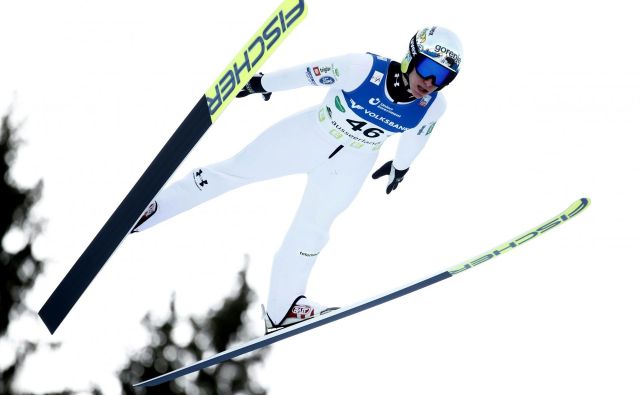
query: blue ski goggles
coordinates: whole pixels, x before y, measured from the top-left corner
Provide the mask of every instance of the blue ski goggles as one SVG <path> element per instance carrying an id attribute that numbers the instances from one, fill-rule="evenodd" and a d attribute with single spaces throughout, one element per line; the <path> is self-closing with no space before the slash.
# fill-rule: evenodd
<path id="1" fill-rule="evenodd" d="M 448 84 L 456 77 L 457 73 L 447 68 L 429 57 L 420 54 L 417 58 L 416 67 L 416 71 L 419 76 L 424 79 L 432 78 L 434 79 L 433 84 L 439 87 L 443 87 Z"/>

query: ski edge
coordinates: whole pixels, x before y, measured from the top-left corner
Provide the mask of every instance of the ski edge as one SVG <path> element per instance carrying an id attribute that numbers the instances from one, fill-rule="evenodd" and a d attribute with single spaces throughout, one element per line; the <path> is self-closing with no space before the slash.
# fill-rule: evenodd
<path id="1" fill-rule="evenodd" d="M 206 123 L 198 133 L 196 140 L 189 144 L 183 158 L 162 181 L 157 189 L 159 190 L 207 130 L 216 120 L 231 101 L 235 98 L 237 93 L 250 79 L 253 71 L 257 71 L 298 24 L 306 17 L 308 9 L 304 0 L 283 0 L 273 13 L 233 59 L 225 70 L 208 89 L 171 138 L 175 139 L 185 124 Z M 131 196 L 135 195 L 134 190 L 140 189 L 141 183 L 169 145 L 169 141 L 164 147 L 81 255 L 52 292 L 39 310 L 38 314 L 50 333 L 54 334 L 109 259 L 117 249 L 143 212 L 155 193 L 151 193 L 138 211 L 137 207 L 127 230 L 118 224 L 117 214 L 125 208 L 128 212 L 132 207 Z M 124 236 L 117 242 L 109 242 L 110 246 L 101 248 L 98 255 L 108 255 L 101 264 L 89 264 L 96 251 L 95 245 L 104 242 L 105 234 L 115 234 L 114 230 L 121 230 Z M 194 116 L 194 111 L 204 111 L 205 118 Z M 260 52 L 256 59 L 250 60 L 251 56 L 254 56 L 259 46 Z"/>
<path id="2" fill-rule="evenodd" d="M 541 235 L 547 231 L 569 220 L 581 212 L 590 205 L 590 198 L 581 198 L 569 206 L 566 210 L 549 220 L 514 238 L 489 250 L 485 253 L 450 268 L 441 273 L 431 276 L 352 306 L 334 311 L 310 320 L 258 338 L 190 365 L 133 385 L 135 387 L 150 387 L 164 383 L 233 358 L 269 345 L 295 335 L 363 311 L 414 292 L 444 280 L 503 254 Z"/>
<path id="3" fill-rule="evenodd" d="M 204 94 L 198 101 L 138 180 L 130 190 L 63 278 L 49 296 L 37 313 L 51 334 L 54 334 L 110 258 L 120 246 L 155 194 L 165 183 L 182 161 L 168 158 L 186 156 L 193 146 L 193 136 L 181 141 L 185 136 L 194 135 L 199 139 L 211 125 L 206 99 Z M 129 218 L 128 222 L 122 218 Z"/>

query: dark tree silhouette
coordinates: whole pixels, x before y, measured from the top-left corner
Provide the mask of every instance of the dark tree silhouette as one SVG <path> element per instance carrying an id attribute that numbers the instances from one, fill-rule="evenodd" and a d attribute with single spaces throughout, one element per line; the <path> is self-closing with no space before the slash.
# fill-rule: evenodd
<path id="1" fill-rule="evenodd" d="M 245 312 L 256 297 L 246 281 L 247 264 L 239 274 L 239 287 L 235 294 L 227 297 L 219 310 L 210 309 L 203 317 L 189 317 L 188 322 L 192 329 L 193 338 L 184 348 L 176 344 L 172 335 L 178 321 L 175 309 L 175 298 L 172 298 L 169 317 L 165 321 L 154 325 L 148 313 L 142 322 L 152 335 L 152 342 L 133 357 L 119 374 L 124 394 L 188 394 L 185 380 L 189 380 L 189 394 L 197 387 L 197 394 L 208 395 L 226 395 L 242 393 L 248 395 L 265 395 L 266 391 L 249 376 L 250 368 L 263 361 L 266 349 L 254 353 L 247 357 L 226 362 L 214 367 L 203 370 L 183 380 L 179 380 L 148 388 L 136 389 L 131 385 L 146 380 L 204 358 L 207 352 L 222 352 L 234 341 L 241 340 L 249 334 L 243 333 Z"/>
<path id="2" fill-rule="evenodd" d="M 44 263 L 33 255 L 32 244 L 35 238 L 40 232 L 40 223 L 30 218 L 30 210 L 40 197 L 43 184 L 41 180 L 33 188 L 23 188 L 17 185 L 9 171 L 16 157 L 16 152 L 20 142 L 17 137 L 18 128 L 11 123 L 10 113 L 2 117 L 0 129 L 0 206 L 0 338 L 5 337 L 8 331 L 10 320 L 24 313 L 28 308 L 24 302 L 25 295 L 33 286 L 38 275 L 42 272 Z M 36 343 L 26 341 L 20 343 L 16 348 L 16 355 L 13 363 L 0 371 L 0 394 L 11 394 L 13 381 L 28 355 L 34 352 L 38 348 Z M 26 243 L 15 251 L 5 251 L 5 237 L 11 232 L 20 232 L 24 237 Z"/>
<path id="3" fill-rule="evenodd" d="M 23 339 L 8 339 L 10 322 L 25 314 L 29 314 L 37 321 L 37 315 L 24 302 L 26 295 L 34 285 L 37 277 L 43 272 L 44 262 L 33 255 L 32 245 L 36 237 L 41 234 L 42 226 L 41 221 L 31 218 L 31 209 L 41 197 L 43 182 L 39 181 L 31 188 L 20 187 L 12 177 L 10 169 L 16 158 L 18 148 L 21 142 L 17 136 L 19 129 L 11 121 L 11 112 L 2 117 L 0 128 L 0 274 L 0 339 L 5 339 L 14 344 L 15 354 L 13 361 L 7 366 L 0 368 L 0 395 L 16 394 L 14 383 L 18 373 L 24 366 L 28 356 L 36 352 L 41 345 L 36 342 Z M 19 232 L 25 241 L 24 245 L 10 251 L 5 248 L 5 237 L 12 232 Z M 67 389 L 60 392 L 48 392 L 49 395 L 61 395 L 78 393 Z M 46 343 L 45 346 L 51 349 L 59 347 L 60 343 Z M 87 391 L 95 395 L 101 394 L 100 390 L 94 387 Z"/>
<path id="4" fill-rule="evenodd" d="M 10 173 L 10 169 L 16 158 L 21 141 L 17 137 L 19 127 L 13 126 L 10 113 L 2 118 L 0 137 L 0 339 L 9 341 L 15 351 L 13 360 L 9 365 L 0 367 L 0 395 L 16 394 L 15 380 L 31 354 L 35 353 L 43 344 L 23 339 L 8 339 L 10 323 L 25 314 L 31 314 L 36 321 L 38 315 L 25 304 L 25 298 L 44 268 L 44 262 L 33 255 L 32 244 L 42 229 L 41 222 L 32 218 L 31 210 L 41 196 L 43 185 L 42 179 L 29 189 L 19 186 Z M 231 342 L 237 341 L 250 334 L 244 333 L 244 316 L 247 309 L 255 298 L 254 293 L 246 282 L 246 266 L 239 274 L 239 286 L 236 292 L 225 300 L 223 306 L 217 311 L 211 309 L 201 317 L 190 317 L 183 320 L 191 326 L 194 337 L 184 348 L 174 342 L 172 334 L 176 324 L 180 322 L 172 299 L 169 318 L 156 325 L 148 313 L 143 322 L 152 335 L 152 342 L 129 361 L 127 366 L 118 373 L 124 394 L 185 394 L 184 381 L 175 382 L 145 390 L 136 390 L 130 385 L 206 357 L 207 352 L 225 350 Z M 224 395 L 229 394 L 263 395 L 267 393 L 249 375 L 251 367 L 262 361 L 266 350 L 242 359 L 231 361 L 189 377 L 191 388 L 198 388 L 198 394 Z M 5 237 L 13 232 L 20 234 L 25 242 L 19 246 L 12 245 L 10 250 L 5 248 Z M 67 389 L 57 392 L 48 392 L 49 395 L 61 395 L 81 393 L 101 394 L 100 388 L 93 387 L 88 390 L 79 391 Z M 43 347 L 51 349 L 61 346 L 57 343 L 46 343 Z"/>
<path id="5" fill-rule="evenodd" d="M 4 240 L 5 236 L 12 230 L 21 232 L 27 240 L 26 245 L 14 252 L 5 251 L 3 243 L 0 247 L 0 280 L 2 284 L 0 291 L 0 336 L 4 336 L 8 329 L 10 315 L 22 313 L 26 308 L 23 302 L 25 293 L 31 289 L 35 282 L 36 277 L 42 272 L 44 263 L 32 255 L 32 243 L 34 239 L 40 232 L 40 224 L 31 220 L 28 215 L 32 207 L 40 198 L 43 184 L 41 180 L 32 188 L 22 188 L 18 186 L 11 176 L 9 170 L 16 157 L 16 151 L 19 141 L 16 136 L 18 130 L 11 124 L 9 114 L 2 117 L 0 136 L 0 198 L 2 202 L 0 212 L 0 240 Z"/>

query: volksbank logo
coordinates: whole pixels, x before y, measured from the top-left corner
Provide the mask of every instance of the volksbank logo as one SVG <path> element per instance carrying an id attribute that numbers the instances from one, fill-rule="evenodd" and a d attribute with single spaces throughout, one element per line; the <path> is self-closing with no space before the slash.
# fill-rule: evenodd
<path id="1" fill-rule="evenodd" d="M 213 116 L 234 91 L 239 83 L 243 72 L 250 76 L 252 75 L 251 71 L 271 48 L 283 39 L 283 34 L 305 13 L 305 5 L 304 0 L 299 0 L 297 4 L 290 10 L 280 10 L 265 26 L 261 33 L 255 36 L 252 42 L 244 49 L 242 53 L 230 67 L 226 71 L 216 84 L 215 89 L 211 89 L 207 93 L 207 101 L 210 115 Z"/>
<path id="2" fill-rule="evenodd" d="M 354 99 L 350 98 L 351 108 L 355 110 L 360 110 L 364 109 L 364 107 L 356 103 Z"/>
<path id="3" fill-rule="evenodd" d="M 355 111 L 356 110 L 363 110 L 364 115 L 371 118 L 375 119 L 380 122 L 398 131 L 405 131 L 409 129 L 408 127 L 405 127 L 391 120 L 380 115 L 375 112 L 365 108 L 357 103 L 353 98 L 349 98 L 351 104 L 351 108 Z M 399 115 L 391 111 L 387 106 L 381 105 L 377 107 L 382 110 L 390 113 L 395 116 L 399 117 Z M 380 103 L 380 98 L 371 98 L 368 104 L 375 105 Z M 360 116 L 364 118 L 361 113 Z"/>
<path id="4" fill-rule="evenodd" d="M 375 119 L 380 122 L 398 131 L 405 131 L 409 129 L 408 127 L 405 127 L 395 122 L 376 113 L 372 111 L 365 109 L 364 114 L 369 117 Z"/>

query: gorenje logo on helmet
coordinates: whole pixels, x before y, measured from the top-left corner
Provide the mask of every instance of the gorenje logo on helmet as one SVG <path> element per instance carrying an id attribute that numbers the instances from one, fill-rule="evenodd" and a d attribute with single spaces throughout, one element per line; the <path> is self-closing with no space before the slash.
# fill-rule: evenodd
<path id="1" fill-rule="evenodd" d="M 456 53 L 449 49 L 439 44 L 435 44 L 435 50 L 440 53 L 444 53 L 446 56 L 450 57 L 454 60 L 456 64 L 460 64 L 461 60 L 460 56 Z"/>

